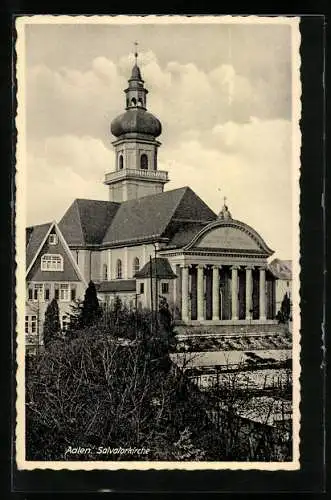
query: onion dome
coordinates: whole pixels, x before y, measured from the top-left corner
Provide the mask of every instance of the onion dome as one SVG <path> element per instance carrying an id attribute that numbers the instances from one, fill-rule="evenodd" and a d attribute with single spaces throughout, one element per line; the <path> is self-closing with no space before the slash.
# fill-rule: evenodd
<path id="1" fill-rule="evenodd" d="M 126 112 L 115 118 L 111 123 L 111 132 L 116 138 L 130 133 L 142 134 L 157 137 L 162 133 L 162 127 L 160 121 L 152 114 L 147 111 L 146 106 L 146 98 L 148 91 L 144 86 L 144 82 L 141 75 L 141 72 L 136 60 L 132 70 L 130 79 L 128 81 L 128 88 L 124 91 L 126 95 Z M 137 60 L 137 52 L 135 56 Z"/>
<path id="2" fill-rule="evenodd" d="M 158 137 L 162 131 L 161 123 L 155 116 L 143 109 L 133 108 L 134 109 L 129 109 L 124 113 L 113 120 L 111 124 L 111 132 L 116 138 L 124 134 L 132 133 L 145 134 L 150 135 L 154 137 Z"/>

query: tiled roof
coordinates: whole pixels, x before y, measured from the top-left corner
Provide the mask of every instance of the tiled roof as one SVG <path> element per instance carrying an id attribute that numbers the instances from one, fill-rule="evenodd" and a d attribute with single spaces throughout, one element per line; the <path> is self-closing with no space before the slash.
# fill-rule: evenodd
<path id="1" fill-rule="evenodd" d="M 45 237 L 52 223 L 47 223 L 39 225 L 33 226 L 26 228 L 26 268 L 29 267 L 34 257 Z"/>
<path id="2" fill-rule="evenodd" d="M 120 205 L 119 203 L 105 201 L 82 199 L 76 199 L 69 208 L 59 223 L 59 227 L 68 244 L 73 246 L 76 245 L 97 244 L 101 243 L 106 231 L 110 224 Z"/>
<path id="3" fill-rule="evenodd" d="M 275 258 L 269 265 L 269 269 L 276 278 L 281 279 L 289 280 L 292 279 L 292 261 L 290 260 L 283 260 Z"/>
<path id="4" fill-rule="evenodd" d="M 188 187 L 181 188 L 120 203 L 105 201 L 78 199 L 74 201 L 65 214 L 59 224 L 60 229 L 69 246 L 84 246 L 90 244 L 122 244 L 133 241 L 159 237 L 170 238 L 172 245 L 179 246 L 186 243 L 207 223 L 215 220 L 216 214 Z"/>
<path id="5" fill-rule="evenodd" d="M 152 260 L 152 266 L 150 261 L 145 264 L 142 269 L 135 274 L 135 278 L 139 278 L 140 279 L 145 278 L 149 278 L 151 275 L 151 267 L 152 269 L 152 277 L 156 277 L 160 279 L 169 279 L 176 278 L 176 274 L 172 270 L 171 266 L 166 258 L 157 258 Z"/>
<path id="6" fill-rule="evenodd" d="M 97 286 L 96 284 L 97 291 L 101 293 L 110 292 L 114 293 L 119 292 L 135 292 L 136 290 L 136 282 L 135 278 L 130 280 L 120 280 L 106 281 L 100 282 Z"/>
<path id="7" fill-rule="evenodd" d="M 196 234 L 198 234 L 203 227 L 210 223 L 210 221 L 202 222 L 180 222 L 175 220 L 171 222 L 167 231 L 170 237 L 170 240 L 167 245 L 168 248 L 181 248 L 190 242 Z"/>
<path id="8" fill-rule="evenodd" d="M 120 206 L 112 222 L 105 235 L 103 242 L 111 244 L 139 239 L 150 238 L 158 236 L 168 237 L 173 236 L 169 227 L 170 223 L 175 219 L 186 220 L 213 220 L 217 217 L 202 200 L 188 187 L 181 188 L 124 202 Z M 170 231 L 168 235 L 168 227 Z"/>

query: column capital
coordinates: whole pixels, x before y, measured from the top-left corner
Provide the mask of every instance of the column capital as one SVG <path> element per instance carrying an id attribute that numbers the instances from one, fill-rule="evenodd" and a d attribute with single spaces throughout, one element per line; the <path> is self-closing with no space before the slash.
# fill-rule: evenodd
<path id="1" fill-rule="evenodd" d="M 251 264 L 248 264 L 244 266 L 245 270 L 254 270 L 255 266 Z"/>
<path id="2" fill-rule="evenodd" d="M 212 264 L 212 268 L 213 270 L 222 269 L 223 266 L 219 264 Z"/>
<path id="3" fill-rule="evenodd" d="M 189 268 L 189 265 L 187 264 L 179 264 L 180 266 L 180 268 Z"/>
<path id="4" fill-rule="evenodd" d="M 267 269 L 267 265 L 265 264 L 258 264 L 257 266 L 260 272 L 261 271 L 266 271 Z"/>
<path id="5" fill-rule="evenodd" d="M 231 270 L 239 270 L 241 266 L 236 264 L 231 266 Z"/>
<path id="6" fill-rule="evenodd" d="M 205 269 L 206 265 L 204 264 L 199 263 L 199 264 L 196 265 L 198 269 Z"/>

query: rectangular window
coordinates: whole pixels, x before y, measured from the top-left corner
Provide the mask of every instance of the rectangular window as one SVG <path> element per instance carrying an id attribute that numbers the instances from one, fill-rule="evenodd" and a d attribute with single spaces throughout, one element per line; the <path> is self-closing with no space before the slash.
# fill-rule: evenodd
<path id="1" fill-rule="evenodd" d="M 49 237 L 49 244 L 52 245 L 56 245 L 58 242 L 57 234 L 50 234 Z"/>
<path id="2" fill-rule="evenodd" d="M 37 316 L 33 315 L 31 316 L 25 316 L 25 333 L 28 334 L 36 334 L 37 332 Z"/>
<path id="3" fill-rule="evenodd" d="M 28 290 L 28 300 L 31 300 L 29 301 L 33 300 L 33 291 L 32 287 L 29 287 Z"/>
<path id="4" fill-rule="evenodd" d="M 47 287 L 45 287 L 44 294 L 44 299 L 45 301 L 49 301 L 50 299 L 50 289 L 47 285 Z"/>
<path id="5" fill-rule="evenodd" d="M 36 333 L 37 331 L 37 317 L 35 316 L 31 316 L 31 333 Z"/>
<path id="6" fill-rule="evenodd" d="M 61 283 L 60 286 L 60 291 L 59 300 L 62 301 L 69 301 L 69 284 L 63 283 Z"/>
<path id="7" fill-rule="evenodd" d="M 144 294 L 144 283 L 140 283 L 140 294 Z"/>
<path id="8" fill-rule="evenodd" d="M 161 284 L 161 293 L 164 294 L 168 294 L 169 292 L 169 283 L 167 282 Z"/>
<path id="9" fill-rule="evenodd" d="M 74 287 L 72 288 L 71 289 L 71 301 L 75 301 L 76 299 L 76 288 Z"/>
<path id="10" fill-rule="evenodd" d="M 61 255 L 57 254 L 44 254 L 41 259 L 41 270 L 44 271 L 63 271 L 63 258 Z"/>
<path id="11" fill-rule="evenodd" d="M 59 300 L 59 289 L 56 285 L 55 289 L 54 294 L 55 299 L 58 300 Z"/>
<path id="12" fill-rule="evenodd" d="M 33 300 L 38 302 L 39 301 L 43 301 L 44 299 L 44 285 L 42 284 L 36 284 L 34 285 L 33 294 Z"/>

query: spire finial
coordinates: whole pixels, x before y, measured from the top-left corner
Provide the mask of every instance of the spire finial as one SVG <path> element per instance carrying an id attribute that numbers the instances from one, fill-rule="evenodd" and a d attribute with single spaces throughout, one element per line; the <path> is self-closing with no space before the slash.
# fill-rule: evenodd
<path id="1" fill-rule="evenodd" d="M 135 64 L 137 64 L 138 52 L 138 45 L 139 45 L 137 41 L 135 41 L 134 44 L 135 48 L 134 53 L 135 60 Z"/>
<path id="2" fill-rule="evenodd" d="M 225 195 L 223 199 L 224 199 L 224 206 L 226 206 L 227 197 Z"/>

